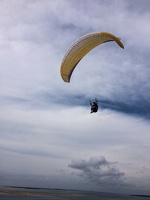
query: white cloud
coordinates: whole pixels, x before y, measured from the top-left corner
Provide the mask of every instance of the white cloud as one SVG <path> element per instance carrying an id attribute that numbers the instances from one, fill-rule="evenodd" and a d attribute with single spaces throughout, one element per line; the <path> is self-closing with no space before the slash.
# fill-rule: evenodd
<path id="1" fill-rule="evenodd" d="M 117 187 L 122 183 L 121 178 L 124 174 L 124 173 L 119 171 L 118 169 L 113 166 L 113 163 L 111 163 L 104 158 L 106 157 L 101 157 L 95 158 L 97 157 L 93 157 L 88 160 L 90 161 L 80 160 L 73 160 L 69 166 L 69 167 L 80 170 L 81 171 L 78 175 L 84 178 L 88 179 L 88 181 L 91 181 L 103 186 L 104 187 L 108 186 L 109 185 L 113 185 Z"/>

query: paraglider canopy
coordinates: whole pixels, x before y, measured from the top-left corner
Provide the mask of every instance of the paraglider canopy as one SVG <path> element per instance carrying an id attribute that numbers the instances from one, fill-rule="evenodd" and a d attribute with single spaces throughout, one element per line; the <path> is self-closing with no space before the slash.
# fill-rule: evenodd
<path id="1" fill-rule="evenodd" d="M 66 82 L 70 82 L 70 79 L 73 71 L 82 58 L 89 52 L 94 48 L 101 44 L 105 43 L 106 42 L 114 41 L 122 48 L 124 48 L 124 46 L 121 42 L 119 38 L 107 32 L 95 32 L 97 33 L 92 33 L 85 35 L 80 38 L 70 47 L 63 60 L 61 66 L 60 71 L 62 79 Z"/>

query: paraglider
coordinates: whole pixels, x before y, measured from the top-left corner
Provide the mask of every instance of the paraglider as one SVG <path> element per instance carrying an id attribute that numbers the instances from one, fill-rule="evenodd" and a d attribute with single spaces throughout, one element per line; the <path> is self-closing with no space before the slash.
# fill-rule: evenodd
<path id="1" fill-rule="evenodd" d="M 73 43 L 73 44 L 69 49 L 63 59 L 61 65 L 60 72 L 61 76 L 64 81 L 69 83 L 74 70 L 78 64 L 86 54 L 90 52 L 91 50 L 100 45 L 107 42 L 115 41 L 120 47 L 124 49 L 124 46 L 120 40 L 121 39 L 117 37 L 110 33 L 106 32 L 94 32 L 96 33 L 91 33 L 83 36 Z M 91 107 L 91 113 L 99 111 L 98 110 L 98 102 L 96 99 L 96 101 L 92 103 L 94 104 L 90 103 Z"/>
<path id="2" fill-rule="evenodd" d="M 98 102 L 96 98 L 95 101 L 92 103 L 90 100 L 91 109 L 91 113 L 94 113 L 92 112 L 96 113 L 98 110 Z"/>
<path id="3" fill-rule="evenodd" d="M 104 43 L 114 41 L 122 48 L 124 48 L 124 46 L 121 42 L 119 38 L 107 32 L 94 32 L 96 33 L 91 33 L 83 36 L 73 43 L 73 44 L 69 49 L 65 56 L 64 57 L 63 62 L 62 60 L 60 71 L 62 79 L 66 82 L 70 82 L 70 79 L 73 72 L 78 63 L 79 63 L 84 56 L 94 48 Z"/>

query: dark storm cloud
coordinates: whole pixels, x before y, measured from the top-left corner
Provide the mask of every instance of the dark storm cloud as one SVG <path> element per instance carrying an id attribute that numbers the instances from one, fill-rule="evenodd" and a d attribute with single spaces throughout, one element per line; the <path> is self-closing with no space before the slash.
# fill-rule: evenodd
<path id="1" fill-rule="evenodd" d="M 135 104 L 130 104 L 127 102 L 128 103 L 114 101 L 108 100 L 100 100 L 100 107 L 105 109 L 109 109 L 120 112 L 131 115 L 140 116 L 138 117 L 143 117 L 149 120 L 150 118 L 150 103 L 143 100 L 142 102 L 142 100 L 134 103 Z"/>
<path id="2" fill-rule="evenodd" d="M 111 100 L 98 98 L 99 106 L 100 109 L 108 109 L 119 112 L 131 115 L 133 115 L 146 118 L 146 119 L 150 119 L 150 103 L 144 100 L 140 99 L 139 100 L 132 103 L 128 102 L 124 102 L 114 101 Z M 90 99 L 84 96 L 75 96 L 70 98 L 65 97 L 63 101 L 61 101 L 59 102 L 63 104 L 78 106 L 76 105 L 85 106 L 89 106 L 89 100 L 93 101 L 95 99 Z"/>
<path id="3" fill-rule="evenodd" d="M 99 106 L 99 110 L 102 109 L 108 109 L 119 112 L 140 117 L 142 117 L 149 120 L 150 118 L 150 103 L 144 99 L 142 99 L 142 97 L 132 102 L 128 101 L 127 102 L 108 99 L 104 99 L 100 97 L 98 98 Z M 53 96 L 48 94 L 44 94 L 40 97 L 43 99 L 42 102 L 45 102 L 45 106 L 49 104 L 51 101 L 51 103 L 55 103 L 59 105 L 72 106 L 81 106 L 90 107 L 89 101 L 94 101 L 95 98 L 91 99 L 93 98 L 86 97 L 85 95 L 63 95 Z"/>
<path id="4" fill-rule="evenodd" d="M 1 97 L 2 102 L 20 105 L 24 106 L 26 108 L 39 109 L 43 109 L 52 108 L 54 104 L 55 105 L 74 106 L 82 106 L 89 107 L 89 101 L 93 101 L 94 99 L 87 97 L 84 95 L 68 95 L 70 94 L 64 95 L 66 96 L 60 94 L 55 96 L 51 94 L 47 93 L 38 93 L 29 98 L 18 98 L 14 96 L 6 96 L 2 98 Z M 128 101 L 127 102 L 108 99 L 104 99 L 100 97 L 98 99 L 99 105 L 99 109 L 108 109 L 126 114 L 131 115 L 142 117 L 149 120 L 150 118 L 150 103 L 141 97 L 138 99 L 132 102 Z"/>

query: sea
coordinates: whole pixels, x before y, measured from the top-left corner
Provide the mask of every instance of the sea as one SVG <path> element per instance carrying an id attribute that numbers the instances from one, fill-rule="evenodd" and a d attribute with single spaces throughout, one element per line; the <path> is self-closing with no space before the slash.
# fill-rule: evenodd
<path id="1" fill-rule="evenodd" d="M 24 187 L 4 186 L 0 186 L 0 200 L 150 200 L 150 196 L 142 195 L 132 195 L 120 194 L 110 193 L 83 191 L 74 190 L 60 189 L 56 189 L 38 188 Z"/>

